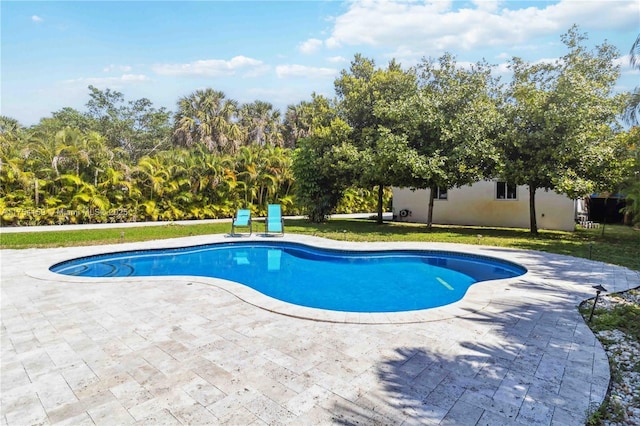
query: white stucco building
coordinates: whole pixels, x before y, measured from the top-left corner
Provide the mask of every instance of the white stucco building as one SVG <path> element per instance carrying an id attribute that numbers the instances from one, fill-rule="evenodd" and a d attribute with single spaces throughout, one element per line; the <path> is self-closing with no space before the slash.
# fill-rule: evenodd
<path id="1" fill-rule="evenodd" d="M 529 192 L 527 186 L 517 186 L 498 181 L 481 181 L 471 185 L 458 188 L 439 189 L 434 200 L 433 223 L 438 224 L 530 228 L 529 212 Z M 547 229 L 573 231 L 575 227 L 577 202 L 564 195 L 538 188 L 536 192 L 536 208 L 537 224 L 539 229 Z M 396 220 L 409 222 L 426 223 L 428 218 L 429 190 L 421 189 L 393 188 L 393 212 Z"/>

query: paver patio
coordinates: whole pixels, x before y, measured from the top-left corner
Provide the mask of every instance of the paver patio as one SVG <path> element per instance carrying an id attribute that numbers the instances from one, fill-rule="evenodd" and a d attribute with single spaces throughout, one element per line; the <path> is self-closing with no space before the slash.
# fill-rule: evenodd
<path id="1" fill-rule="evenodd" d="M 402 314 L 347 314 L 293 307 L 229 282 L 197 277 L 91 279 L 61 276 L 47 271 L 53 263 L 75 257 L 118 250 L 192 245 L 231 240 L 222 235 L 105 246 L 1 251 L 1 425 L 62 424 L 195 424 L 335 424 L 582 425 L 588 413 L 602 402 L 610 379 L 606 354 L 576 310 L 581 300 L 595 295 L 592 285 L 602 284 L 611 292 L 640 286 L 640 273 L 624 268 L 560 255 L 477 246 L 417 243 L 348 243 L 292 234 L 278 239 L 341 248 L 409 248 L 461 250 L 504 258 L 523 264 L 530 272 L 514 279 L 474 284 L 463 301 L 441 308 Z"/>

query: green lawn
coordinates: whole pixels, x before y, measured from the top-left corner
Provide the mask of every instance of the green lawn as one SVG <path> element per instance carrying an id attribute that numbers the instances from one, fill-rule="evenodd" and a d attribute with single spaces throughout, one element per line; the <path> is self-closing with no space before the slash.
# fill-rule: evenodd
<path id="1" fill-rule="evenodd" d="M 314 224 L 302 220 L 286 220 L 285 225 L 286 232 L 320 236 L 325 238 L 354 241 L 409 241 L 475 244 L 535 250 L 593 259 L 640 270 L 640 231 L 622 225 L 607 225 L 603 236 L 601 229 L 579 229 L 574 232 L 550 231 L 541 230 L 538 235 L 532 235 L 525 229 L 443 226 L 435 226 L 429 231 L 425 225 L 391 222 L 380 225 L 370 220 L 344 219 L 333 219 L 323 224 Z M 230 223 L 210 224 L 183 225 L 169 224 L 160 226 L 125 228 L 109 228 L 93 230 L 59 231 L 19 233 L 4 233 L 0 235 L 0 249 L 16 249 L 36 247 L 55 247 L 120 243 L 200 235 L 226 233 L 230 232 Z M 264 229 L 258 220 L 254 225 L 254 231 L 260 233 Z"/>

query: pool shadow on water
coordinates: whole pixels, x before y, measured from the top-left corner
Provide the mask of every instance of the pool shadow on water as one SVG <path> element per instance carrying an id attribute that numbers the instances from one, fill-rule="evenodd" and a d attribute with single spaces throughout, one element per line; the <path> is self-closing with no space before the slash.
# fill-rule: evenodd
<path id="1" fill-rule="evenodd" d="M 334 422 L 345 425 L 396 424 L 453 424 L 457 425 L 498 424 L 584 424 L 589 412 L 594 411 L 605 396 L 609 380 L 608 369 L 592 372 L 593 359 L 606 362 L 606 356 L 572 303 L 574 297 L 549 290 L 546 300 L 514 303 L 512 298 L 492 311 L 475 313 L 455 324 L 443 324 L 442 334 L 437 336 L 417 335 L 415 345 L 394 348 L 376 367 L 378 391 L 364 392 L 356 401 L 333 404 Z M 459 339 L 446 338 L 457 329 L 460 333 Z M 524 282 L 519 290 L 525 290 L 528 284 Z M 539 297 L 540 288 L 533 296 Z"/>

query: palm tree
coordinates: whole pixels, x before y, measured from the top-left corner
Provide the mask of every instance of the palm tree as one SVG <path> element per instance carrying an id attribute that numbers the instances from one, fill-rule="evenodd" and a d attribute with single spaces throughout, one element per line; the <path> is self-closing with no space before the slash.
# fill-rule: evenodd
<path id="1" fill-rule="evenodd" d="M 16 131 L 18 125 L 17 121 L 4 117 L 0 117 L 0 197 L 4 197 L 21 187 L 28 191 L 29 182 L 25 188 L 25 169 L 26 157 L 20 148 L 24 143 L 22 135 Z"/>
<path id="2" fill-rule="evenodd" d="M 22 130 L 22 126 L 20 124 L 17 120 L 7 116 L 0 116 L 0 135 L 7 136 L 15 136 Z"/>
<path id="3" fill-rule="evenodd" d="M 242 139 L 242 133 L 237 123 L 237 102 L 226 98 L 224 93 L 209 88 L 204 90 L 198 90 L 188 96 L 182 97 L 178 102 L 178 110 L 174 118 L 174 143 L 179 146 L 190 147 L 202 143 L 210 152 L 227 153 L 234 153 Z"/>
<path id="4" fill-rule="evenodd" d="M 165 208 L 162 218 L 176 220 L 185 218 L 195 197 L 191 190 L 191 175 L 194 171 L 194 164 L 191 159 L 192 153 L 186 150 L 170 150 L 159 154 L 168 172 L 169 178 L 165 184 L 166 190 L 162 202 Z"/>
<path id="5" fill-rule="evenodd" d="M 330 126 L 330 121 L 338 116 L 334 106 L 331 101 L 323 96 L 312 93 L 312 101 L 301 101 L 298 105 L 289 105 L 285 116 L 282 128 L 283 140 L 283 145 L 288 148 L 295 148 L 298 140 L 304 138 L 310 137 L 316 129 Z"/>
<path id="6" fill-rule="evenodd" d="M 285 148 L 277 147 L 268 147 L 265 153 L 268 173 L 272 176 L 274 185 L 270 189 L 268 196 L 270 202 L 279 202 L 281 198 L 288 197 L 294 182 L 294 179 L 291 167 L 292 159 L 290 150 Z"/>
<path id="7" fill-rule="evenodd" d="M 627 122 L 632 125 L 640 125 L 640 86 L 636 86 L 636 87 L 631 95 L 631 98 L 626 108 L 624 117 Z M 631 66 L 639 70 L 640 70 L 640 33 L 636 39 L 630 51 L 630 62 Z"/>
<path id="8" fill-rule="evenodd" d="M 61 175 L 60 168 L 67 165 L 69 161 L 68 154 L 70 147 L 65 144 L 65 137 L 56 137 L 49 134 L 35 133 L 30 136 L 28 143 L 29 152 L 28 155 L 36 161 L 39 165 L 38 169 L 40 177 L 52 179 Z"/>
<path id="9" fill-rule="evenodd" d="M 286 112 L 283 127 L 284 145 L 289 148 L 293 148 L 296 146 L 297 140 L 310 136 L 313 127 L 312 120 L 313 115 L 312 115 L 310 103 L 302 100 L 298 105 L 289 105 Z"/>
<path id="10" fill-rule="evenodd" d="M 244 206 L 246 208 L 258 198 L 258 172 L 255 161 L 254 151 L 250 147 L 242 146 L 235 158 L 235 169 L 239 185 L 243 196 Z"/>
<path id="11" fill-rule="evenodd" d="M 70 223 L 93 222 L 102 222 L 106 220 L 106 215 L 110 205 L 109 200 L 96 189 L 93 185 L 82 180 L 80 176 L 71 173 L 61 175 L 55 179 L 61 188 L 59 195 L 61 203 L 57 208 L 59 210 L 61 205 L 64 210 L 74 214 L 69 215 L 68 220 Z"/>
<path id="12" fill-rule="evenodd" d="M 164 195 L 164 187 L 165 183 L 169 178 L 169 174 L 163 164 L 159 161 L 157 157 L 143 157 L 139 162 L 134 171 L 136 178 L 136 186 L 148 189 L 149 193 L 147 200 L 154 200 L 154 195 L 161 197 Z"/>
<path id="13" fill-rule="evenodd" d="M 124 221 L 133 220 L 137 209 L 137 204 L 142 196 L 140 189 L 134 183 L 131 176 L 131 169 L 127 164 L 121 163 L 114 163 L 107 166 L 103 166 L 102 171 L 100 174 L 101 180 L 96 186 L 100 193 L 108 199 L 112 206 L 116 206 L 118 213 L 115 220 L 120 221 Z"/>
<path id="14" fill-rule="evenodd" d="M 279 110 L 274 110 L 271 103 L 260 101 L 256 101 L 250 104 L 245 104 L 240 108 L 239 115 L 239 121 L 246 134 L 246 144 L 256 144 L 262 146 L 269 145 L 282 146 L 283 142 L 283 136 L 281 130 L 281 119 Z"/>
<path id="15" fill-rule="evenodd" d="M 226 171 L 230 166 L 228 157 L 212 153 L 203 148 L 191 152 L 186 161 L 185 167 L 187 168 L 190 180 L 190 191 L 193 195 L 190 209 L 194 218 L 218 217 L 223 210 L 217 210 L 217 206 L 224 204 L 227 199 L 231 196 L 229 182 L 227 179 Z M 235 172 L 234 174 L 232 180 L 235 180 Z"/>

